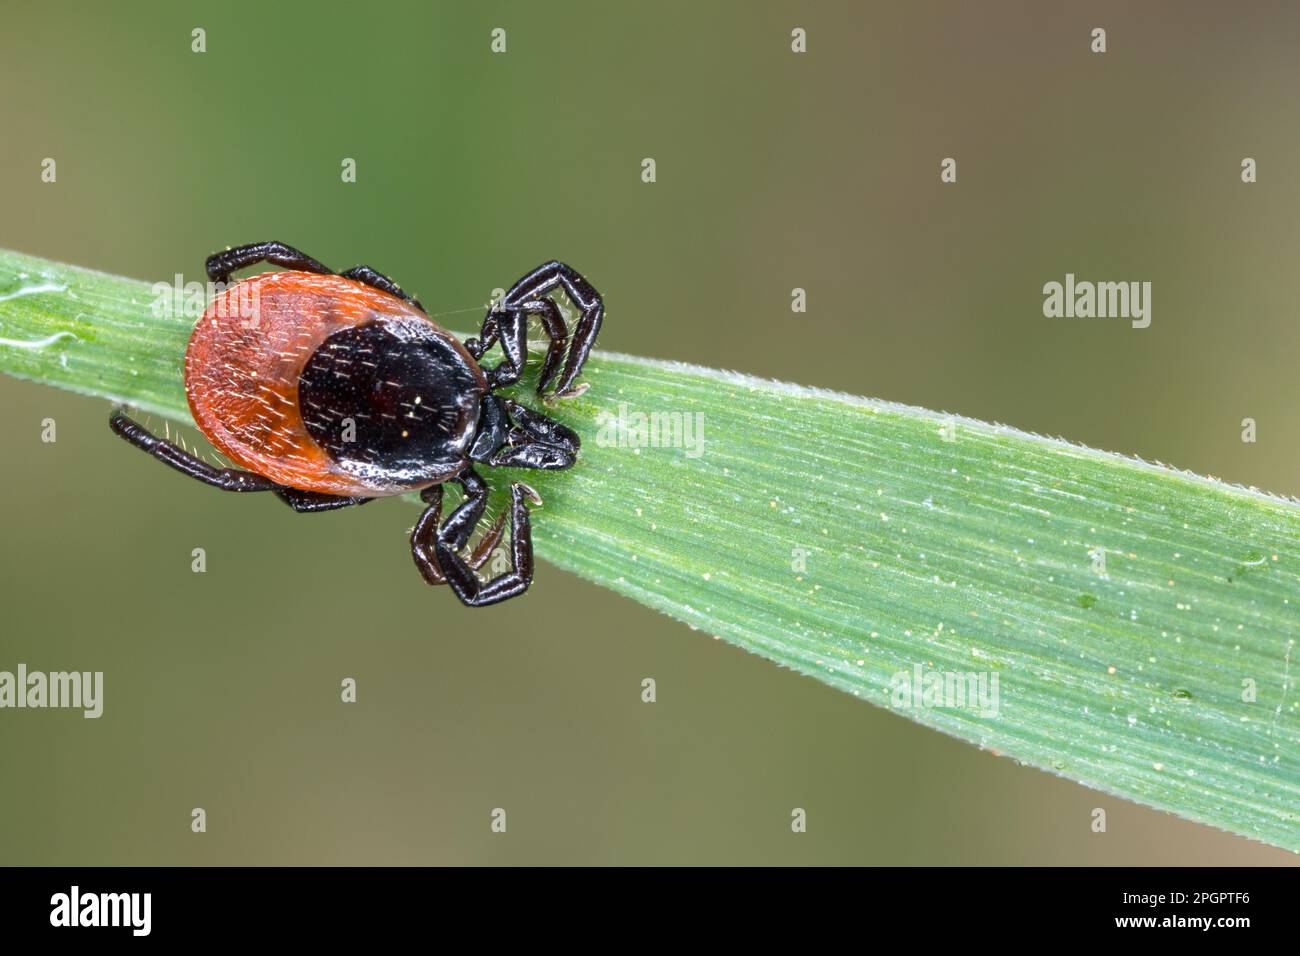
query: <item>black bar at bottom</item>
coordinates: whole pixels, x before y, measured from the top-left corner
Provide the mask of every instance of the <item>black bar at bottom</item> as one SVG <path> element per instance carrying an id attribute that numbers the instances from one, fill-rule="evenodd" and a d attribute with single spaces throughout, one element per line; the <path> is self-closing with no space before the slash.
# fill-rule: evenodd
<path id="1" fill-rule="evenodd" d="M 697 941 L 705 929 L 734 941 L 757 933 L 766 936 L 776 922 L 798 939 L 800 925 L 817 935 L 834 924 L 863 941 L 882 941 L 898 931 L 947 944 L 1024 932 L 1072 941 L 1097 935 L 1179 941 L 1195 936 L 1229 944 L 1259 931 L 1283 933 L 1293 924 L 1296 878 L 1290 869 L 812 869 L 555 871 L 466 869 L 0 868 L 0 932 L 7 943 L 31 937 L 88 943 L 153 939 L 169 942 L 239 942 L 279 937 L 336 942 L 456 929 L 481 933 L 494 944 L 512 930 L 539 944 L 569 925 L 569 939 L 612 929 L 611 946 L 625 933 L 669 944 L 677 927 Z"/>

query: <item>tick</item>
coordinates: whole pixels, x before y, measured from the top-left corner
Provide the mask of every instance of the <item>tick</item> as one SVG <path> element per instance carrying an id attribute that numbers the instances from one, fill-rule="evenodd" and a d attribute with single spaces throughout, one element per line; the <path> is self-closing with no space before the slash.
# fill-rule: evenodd
<path id="1" fill-rule="evenodd" d="M 217 468 L 154 434 L 116 409 L 109 420 L 113 432 L 170 467 L 218 489 L 237 492 L 271 491 L 297 512 L 328 511 L 418 490 L 426 506 L 410 537 L 415 566 L 430 585 L 448 584 L 464 605 L 485 606 L 522 594 L 532 581 L 533 561 L 528 503 L 541 504 L 536 492 L 523 482 L 512 482 L 508 510 L 489 526 L 470 554 L 462 554 L 483 520 L 490 488 L 474 466 L 559 470 L 575 464 L 580 437 L 567 427 L 496 392 L 518 382 L 526 363 L 528 318 L 536 315 L 549 340 L 537 385 L 538 394 L 559 399 L 577 397 L 587 385 L 575 385 L 599 332 L 604 312 L 600 295 L 574 268 L 551 261 L 522 277 L 487 313 L 478 336 L 460 343 L 392 280 L 364 265 L 337 274 L 306 254 L 278 242 L 262 242 L 214 254 L 205 261 L 208 279 L 223 286 L 193 330 L 185 356 L 185 389 L 194 421 L 214 447 L 242 468 Z M 511 567 L 484 583 L 476 575 L 499 542 L 509 519 Z M 561 289 L 581 312 L 570 336 L 559 307 L 548 295 Z M 262 273 L 231 285 L 231 273 L 265 261 L 290 271 Z M 443 484 L 457 483 L 464 500 L 442 521 Z M 479 364 L 486 352 L 499 343 L 503 358 L 490 369 Z"/>

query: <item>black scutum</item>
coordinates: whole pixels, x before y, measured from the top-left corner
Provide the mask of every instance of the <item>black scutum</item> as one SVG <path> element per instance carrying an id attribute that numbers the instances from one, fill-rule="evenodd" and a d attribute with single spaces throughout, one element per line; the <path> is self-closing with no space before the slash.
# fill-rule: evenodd
<path id="1" fill-rule="evenodd" d="M 476 378 L 458 351 L 443 339 L 406 326 L 397 335 L 382 322 L 340 330 L 325 340 L 311 356 L 299 380 L 299 403 L 307 431 L 346 471 L 368 480 L 391 484 L 415 483 L 432 476 L 462 460 L 474 430 L 481 393 Z"/>

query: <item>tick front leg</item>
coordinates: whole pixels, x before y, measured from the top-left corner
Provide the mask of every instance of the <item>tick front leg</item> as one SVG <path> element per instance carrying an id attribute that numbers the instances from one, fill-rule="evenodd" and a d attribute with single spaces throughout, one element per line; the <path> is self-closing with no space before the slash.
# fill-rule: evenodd
<path id="1" fill-rule="evenodd" d="M 498 312 L 494 309 L 490 309 L 481 326 L 479 336 L 466 339 L 463 344 L 466 349 L 477 362 L 499 339 L 497 324 Z"/>
<path id="2" fill-rule="evenodd" d="M 524 304 L 521 308 L 527 314 L 534 314 L 538 316 L 549 340 L 549 347 L 538 380 L 536 390 L 540 395 L 551 382 L 560 366 L 560 362 L 564 355 L 568 341 L 567 328 L 557 303 L 548 298 L 543 298 Z"/>
<path id="3" fill-rule="evenodd" d="M 466 606 L 479 607 L 494 604 L 524 593 L 531 583 L 533 575 L 533 555 L 529 514 L 525 499 L 529 499 L 538 504 L 542 503 L 534 490 L 521 482 L 512 483 L 510 509 L 512 566 L 511 570 L 485 583 L 481 583 L 470 566 L 451 546 L 452 542 L 440 531 L 435 546 L 437 560 L 453 592 Z"/>
<path id="4" fill-rule="evenodd" d="M 210 255 L 204 264 L 210 281 L 229 285 L 231 273 L 260 262 L 269 262 L 283 268 L 332 276 L 333 271 L 315 259 L 292 247 L 277 241 L 266 241 L 237 247 Z"/>
<path id="5" fill-rule="evenodd" d="M 411 547 L 413 559 L 418 569 L 428 584 L 436 586 L 448 583 L 435 557 L 435 546 L 441 514 L 443 491 L 441 484 L 425 490 L 420 497 L 429 505 L 422 514 L 411 534 Z M 467 564 L 476 571 L 485 564 L 499 543 L 502 536 L 507 515 L 503 513 L 496 520 L 467 559 Z"/>
<path id="6" fill-rule="evenodd" d="M 574 387 L 574 382 L 581 372 L 597 337 L 603 318 L 603 301 L 599 294 L 584 277 L 571 267 L 558 261 L 551 261 L 537 268 L 516 282 L 501 301 L 502 308 L 507 311 L 521 308 L 524 304 L 540 300 L 557 287 L 562 288 L 568 297 L 581 312 L 581 316 L 574 329 L 563 370 L 555 388 L 555 395 L 560 398 L 573 398 L 585 391 L 585 387 Z"/>
<path id="7" fill-rule="evenodd" d="M 565 351 L 568 340 L 567 330 L 558 305 L 548 297 L 524 303 L 516 309 L 492 312 L 485 321 L 481 340 L 468 340 L 466 345 L 477 360 L 499 338 L 505 359 L 491 371 L 488 386 L 493 390 L 511 386 L 520 378 L 527 360 L 527 318 L 535 314 L 538 318 L 549 340 L 549 346 L 538 378 L 537 391 L 541 394 L 554 377 Z"/>
<path id="8" fill-rule="evenodd" d="M 119 436 L 163 463 L 199 481 L 226 491 L 241 492 L 276 491 L 281 489 L 280 485 L 268 478 L 253 473 L 231 468 L 217 468 L 205 462 L 171 442 L 157 437 L 118 409 L 110 416 L 110 427 Z"/>
<path id="9" fill-rule="evenodd" d="M 488 386 L 491 391 L 517 383 L 527 358 L 527 317 L 521 309 L 508 311 L 499 311 L 489 316 L 493 323 L 492 330 L 495 339 L 499 339 L 504 357 L 502 361 L 488 373 Z M 488 335 L 484 334 L 483 342 L 488 340 Z"/>
<path id="10" fill-rule="evenodd" d="M 501 467 L 517 467 L 545 470 L 561 470 L 569 468 L 575 463 L 580 444 L 579 436 L 572 430 L 545 415 L 533 411 L 509 399 L 500 399 L 514 424 L 508 434 L 506 443 L 490 457 L 488 464 Z"/>

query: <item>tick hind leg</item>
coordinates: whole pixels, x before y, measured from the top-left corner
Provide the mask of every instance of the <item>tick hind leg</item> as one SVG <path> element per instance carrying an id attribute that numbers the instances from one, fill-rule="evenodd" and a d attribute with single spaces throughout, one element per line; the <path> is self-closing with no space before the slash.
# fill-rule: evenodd
<path id="1" fill-rule="evenodd" d="M 220 468 L 209 464 L 171 442 L 157 437 L 119 410 L 113 412 L 110 419 L 110 428 L 122 438 L 165 464 L 197 480 L 225 491 L 240 492 L 271 491 L 297 512 L 313 512 L 330 510 L 366 503 L 370 498 L 333 496 L 286 487 L 258 474 L 232 468 Z"/>
<path id="2" fill-rule="evenodd" d="M 266 241 L 237 247 L 209 256 L 204 265 L 210 280 L 228 285 L 234 272 L 261 262 L 266 262 L 289 269 L 325 275 L 335 274 L 331 269 L 297 249 L 277 241 Z M 425 311 L 419 301 L 405 293 L 395 281 L 368 266 L 357 266 L 339 274 L 343 278 L 350 279 L 391 294 Z"/>
<path id="3" fill-rule="evenodd" d="M 205 462 L 171 442 L 159 438 L 119 410 L 114 411 L 110 418 L 110 427 L 119 436 L 163 463 L 199 481 L 226 491 L 241 492 L 276 491 L 281 487 L 270 479 L 254 473 L 231 468 L 219 468 Z"/>
<path id="4" fill-rule="evenodd" d="M 268 262 L 283 268 L 326 275 L 334 274 L 331 269 L 301 251 L 278 241 L 267 241 L 237 247 L 210 255 L 204 264 L 210 281 L 228 285 L 233 272 L 261 262 Z"/>

